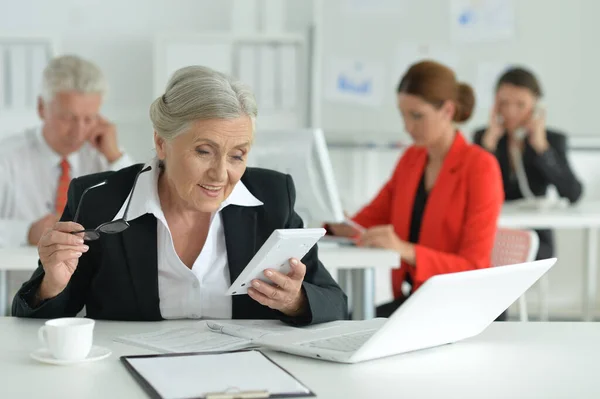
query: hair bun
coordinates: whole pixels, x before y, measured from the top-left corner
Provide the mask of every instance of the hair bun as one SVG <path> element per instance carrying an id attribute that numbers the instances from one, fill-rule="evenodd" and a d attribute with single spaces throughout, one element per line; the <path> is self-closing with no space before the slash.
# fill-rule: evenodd
<path id="1" fill-rule="evenodd" d="M 471 116 L 473 112 L 475 104 L 475 95 L 473 90 L 470 85 L 463 82 L 459 82 L 457 86 L 457 92 L 456 111 L 454 117 L 454 122 L 464 122 L 468 120 Z"/>

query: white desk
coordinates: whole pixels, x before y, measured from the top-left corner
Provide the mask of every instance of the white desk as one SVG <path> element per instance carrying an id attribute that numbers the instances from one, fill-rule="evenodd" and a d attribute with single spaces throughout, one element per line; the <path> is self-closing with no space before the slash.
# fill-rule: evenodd
<path id="1" fill-rule="evenodd" d="M 8 315 L 10 306 L 11 298 L 9 298 L 8 281 L 8 271 L 32 271 L 37 268 L 38 258 L 37 247 L 32 247 L 4 248 L 0 248 L 0 316 Z"/>
<path id="2" fill-rule="evenodd" d="M 329 269 L 338 269 L 338 282 L 340 286 L 348 295 L 353 318 L 358 320 L 363 319 L 370 319 L 375 317 L 375 269 L 380 267 L 388 269 L 395 268 L 400 265 L 400 256 L 397 252 L 388 250 L 347 246 L 339 246 L 328 244 L 319 246 L 319 258 L 325 267 Z"/>
<path id="3" fill-rule="evenodd" d="M 584 306 L 583 319 L 590 322 L 593 318 L 594 309 L 597 293 L 598 233 L 600 226 L 600 202 L 582 202 L 574 206 L 554 209 L 549 208 L 535 209 L 527 209 L 509 204 L 504 205 L 499 221 L 499 225 L 506 228 L 555 229 L 565 229 L 570 228 L 587 230 L 587 252 L 586 275 L 583 292 L 583 300 Z"/>
<path id="4" fill-rule="evenodd" d="M 268 352 L 273 359 L 313 390 L 319 399 L 410 398 L 486 398 L 490 399 L 521 398 L 533 399 L 600 398 L 600 380 L 597 375 L 597 365 L 600 360 L 600 323 L 495 323 L 479 336 L 460 343 L 354 365 L 344 365 Z M 109 347 L 113 352 L 111 357 L 102 361 L 76 366 L 57 366 L 41 364 L 29 358 L 29 353 L 38 348 L 37 330 L 43 321 L 0 317 L 0 398 L 130 398 L 146 398 L 144 392 L 120 363 L 119 356 L 151 353 L 143 349 L 112 342 L 113 338 L 126 334 L 152 331 L 181 325 L 190 321 L 150 323 L 97 322 L 95 333 L 95 344 Z"/>

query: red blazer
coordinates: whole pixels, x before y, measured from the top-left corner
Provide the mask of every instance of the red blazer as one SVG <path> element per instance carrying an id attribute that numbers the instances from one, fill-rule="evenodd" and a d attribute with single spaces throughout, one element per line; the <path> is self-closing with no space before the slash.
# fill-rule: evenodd
<path id="1" fill-rule="evenodd" d="M 496 158 L 480 147 L 467 143 L 462 134 L 458 132 L 435 183 L 429 194 L 423 216 L 418 243 L 416 247 L 416 262 L 414 266 L 402 262 L 399 269 L 392 270 L 392 281 L 394 297 L 402 297 L 401 287 L 407 272 L 411 274 L 415 290 L 428 279 L 434 275 L 489 267 L 497 227 L 497 223 L 504 197 L 501 173 Z M 427 161 L 426 149 L 413 146 L 408 148 L 399 161 L 393 175 L 373 201 L 358 213 L 353 220 L 367 228 L 379 225 L 392 224 L 396 233 L 402 240 L 408 241 L 414 198 Z"/>

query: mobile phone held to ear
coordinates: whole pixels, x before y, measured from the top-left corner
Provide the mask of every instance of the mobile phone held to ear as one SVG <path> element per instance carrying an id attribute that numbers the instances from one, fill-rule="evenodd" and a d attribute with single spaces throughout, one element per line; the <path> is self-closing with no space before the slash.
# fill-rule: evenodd
<path id="1" fill-rule="evenodd" d="M 270 237 L 266 241 L 226 292 L 226 295 L 238 295 L 247 294 L 247 290 L 251 285 L 252 280 L 257 279 L 264 281 L 268 283 L 270 282 L 264 275 L 265 269 L 273 269 L 287 275 L 291 270 L 289 262 L 291 258 L 302 259 L 311 249 L 326 233 L 325 229 L 321 228 L 305 228 L 303 229 L 280 229 L 274 230 Z"/>

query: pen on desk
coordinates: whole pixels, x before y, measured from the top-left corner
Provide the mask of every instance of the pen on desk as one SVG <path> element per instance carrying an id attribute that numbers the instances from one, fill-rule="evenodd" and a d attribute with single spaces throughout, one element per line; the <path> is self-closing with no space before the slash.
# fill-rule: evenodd
<path id="1" fill-rule="evenodd" d="M 206 393 L 205 396 L 206 399 L 251 399 L 268 398 L 270 395 L 268 391 L 243 391 L 241 392 L 237 391 L 231 392 L 224 392 Z"/>
<path id="2" fill-rule="evenodd" d="M 218 324 L 213 323 L 209 321 L 207 321 L 206 325 L 211 331 L 219 333 L 224 333 L 223 330 L 223 326 Z"/>
<path id="3" fill-rule="evenodd" d="M 355 222 L 349 218 L 345 218 L 344 223 L 345 224 L 349 225 L 349 226 L 354 228 L 362 234 L 363 233 L 367 230 L 362 226 Z"/>

